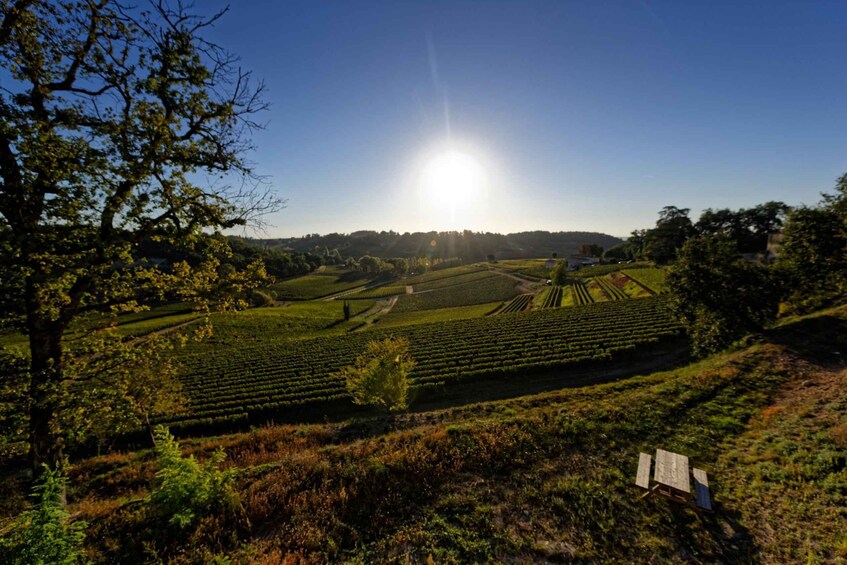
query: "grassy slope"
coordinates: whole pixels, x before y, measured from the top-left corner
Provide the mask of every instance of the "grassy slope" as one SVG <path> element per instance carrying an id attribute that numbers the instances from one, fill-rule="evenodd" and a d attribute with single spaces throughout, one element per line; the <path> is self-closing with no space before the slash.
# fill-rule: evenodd
<path id="1" fill-rule="evenodd" d="M 847 395 L 845 363 L 847 307 L 826 315 L 777 328 L 761 343 L 677 370 L 613 383 L 432 412 L 368 419 L 344 424 L 264 428 L 251 433 L 190 442 L 188 450 L 205 459 L 218 445 L 227 449 L 228 463 L 238 469 L 243 512 L 214 514 L 191 532 L 179 533 L 154 527 L 140 505 L 119 506 L 145 493 L 152 475 L 148 452 L 109 456 L 77 464 L 72 471 L 71 511 L 89 520 L 89 549 L 94 559 L 130 563 L 155 546 L 158 558 L 200 563 L 225 553 L 238 562 L 274 563 L 299 557 L 311 562 L 424 562 L 431 554 L 436 562 L 513 561 L 678 562 L 832 562 L 847 557 L 847 534 L 843 528 L 847 498 Z M 681 452 L 709 473 L 717 512 L 704 515 L 662 499 L 642 499 L 633 484 L 638 453 L 659 447 Z"/>

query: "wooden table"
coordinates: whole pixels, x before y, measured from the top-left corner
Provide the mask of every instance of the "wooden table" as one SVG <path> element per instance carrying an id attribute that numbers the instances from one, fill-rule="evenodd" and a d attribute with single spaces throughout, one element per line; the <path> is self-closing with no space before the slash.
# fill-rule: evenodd
<path id="1" fill-rule="evenodd" d="M 661 449 L 657 449 L 655 459 L 654 484 L 650 485 L 651 456 L 640 452 L 635 484 L 646 491 L 643 496 L 654 494 L 690 505 L 692 501 L 691 496 L 691 476 L 693 475 L 695 489 L 696 505 L 705 510 L 711 511 L 712 507 L 707 474 L 702 469 L 689 469 L 689 460 L 687 456 L 671 452 Z"/>
<path id="2" fill-rule="evenodd" d="M 689 498 L 691 493 L 689 463 L 687 456 L 663 450 L 657 448 L 654 478 L 656 483 L 655 492 L 674 498 Z"/>

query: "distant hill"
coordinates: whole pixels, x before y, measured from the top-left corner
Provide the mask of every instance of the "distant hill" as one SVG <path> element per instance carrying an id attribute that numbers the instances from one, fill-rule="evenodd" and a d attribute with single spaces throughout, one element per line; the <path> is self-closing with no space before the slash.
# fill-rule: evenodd
<path id="1" fill-rule="evenodd" d="M 331 233 L 326 235 L 312 234 L 301 237 L 263 240 L 251 239 L 250 242 L 277 250 L 303 253 L 337 249 L 343 257 L 358 257 L 369 255 L 385 258 L 398 257 L 435 257 L 442 258 L 459 257 L 466 261 L 482 261 L 492 254 L 498 259 L 513 259 L 547 257 L 554 253 L 561 257 L 576 253 L 580 245 L 593 244 L 608 249 L 624 241 L 620 238 L 596 232 L 557 232 L 537 231 L 502 234 L 465 231 L 461 232 L 430 232 L 400 233 L 392 231 L 359 231 L 348 234 Z"/>

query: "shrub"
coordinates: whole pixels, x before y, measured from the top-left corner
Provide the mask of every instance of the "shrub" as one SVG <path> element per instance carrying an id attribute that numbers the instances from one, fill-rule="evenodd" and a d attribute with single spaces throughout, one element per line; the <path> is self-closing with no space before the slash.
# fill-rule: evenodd
<path id="1" fill-rule="evenodd" d="M 205 465 L 199 464 L 193 456 L 183 457 L 179 446 L 167 428 L 158 425 L 154 431 L 155 449 L 158 459 L 153 493 L 147 499 L 155 512 L 168 518 L 168 523 L 179 528 L 185 528 L 215 508 L 234 507 L 237 503 L 236 495 L 232 488 L 233 475 L 231 471 L 222 471 L 218 468 L 225 458 L 225 454 L 222 448 L 216 451 Z"/>
<path id="2" fill-rule="evenodd" d="M 0 553 L 3 557 L 3 562 L 11 565 L 52 564 L 70 565 L 83 561 L 81 551 L 86 523 L 81 521 L 71 523 L 69 513 L 65 510 L 63 501 L 66 479 L 60 472 L 45 466 L 45 471 L 33 490 L 33 497 L 37 500 L 34 508 L 21 514 L 8 537 L 0 540 Z"/>
<path id="3" fill-rule="evenodd" d="M 364 353 L 357 357 L 355 364 L 340 371 L 338 375 L 345 379 L 347 389 L 351 394 L 355 403 L 365 405 L 380 405 L 392 410 L 400 410 L 406 408 L 408 387 L 407 375 L 415 365 L 409 353 L 409 342 L 403 338 L 388 338 L 383 340 L 368 342 Z"/>

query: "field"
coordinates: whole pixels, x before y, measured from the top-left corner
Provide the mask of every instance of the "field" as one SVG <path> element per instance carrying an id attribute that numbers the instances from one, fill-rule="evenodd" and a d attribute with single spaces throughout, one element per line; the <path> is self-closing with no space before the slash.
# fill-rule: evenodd
<path id="1" fill-rule="evenodd" d="M 509 300 L 519 293 L 516 288 L 518 284 L 514 279 L 494 274 L 482 273 L 487 276 L 480 279 L 440 288 L 434 290 L 401 296 L 393 310 L 395 312 L 407 312 L 463 306 Z"/>
<path id="2" fill-rule="evenodd" d="M 348 402 L 343 382 L 332 373 L 350 362 L 364 347 L 367 340 L 393 335 L 407 338 L 418 365 L 410 376 L 414 386 L 427 389 L 460 380 L 505 376 L 554 369 L 586 362 L 595 363 L 633 352 L 637 346 L 658 342 L 661 338 L 677 335 L 679 330 L 666 314 L 661 299 L 647 299 L 634 301 L 609 302 L 582 308 L 564 308 L 410 326 L 384 330 L 377 324 L 367 331 L 297 340 L 286 329 L 286 322 L 273 315 L 270 308 L 260 325 L 258 315 L 248 318 L 255 329 L 251 337 L 244 323 L 226 325 L 224 319 L 209 343 L 201 344 L 181 357 L 186 369 L 182 379 L 191 404 L 190 412 L 181 419 L 171 421 L 184 426 L 265 418 L 306 404 L 316 407 L 329 403 Z M 313 322 L 312 329 L 319 330 L 327 321 Z"/>
<path id="3" fill-rule="evenodd" d="M 244 433 L 182 442 L 184 451 L 205 462 L 218 449 L 224 449 L 240 503 L 236 511 L 216 512 L 198 526 L 182 530 L 159 528 L 142 500 L 149 491 L 154 472 L 149 451 L 110 454 L 70 465 L 69 512 L 89 522 L 85 547 L 94 562 L 136 562 L 143 554 L 174 562 L 439 563 L 841 563 L 847 556 L 844 522 L 847 489 L 844 360 L 832 349 L 847 346 L 847 310 L 843 308 L 810 318 L 794 320 L 759 337 L 757 342 L 685 367 L 589 387 L 570 388 L 516 398 L 387 416 L 376 414 L 345 422 L 260 428 Z M 639 452 L 651 453 L 658 447 L 685 454 L 709 475 L 715 512 L 706 514 L 658 497 L 643 498 L 634 481 Z M 5 479 L 2 507 L 5 520 L 26 505 L 17 479 Z M 654 298 L 555 310 L 549 312 L 584 312 L 656 303 Z M 528 312 L 491 319 L 531 318 Z"/>
<path id="4" fill-rule="evenodd" d="M 659 269 L 654 267 L 642 267 L 644 268 L 628 269 L 621 271 L 634 280 L 650 292 L 654 294 L 664 292 L 665 286 L 666 273 L 663 269 Z"/>
<path id="5" fill-rule="evenodd" d="M 536 280 L 544 280 L 548 278 L 550 274 L 550 270 L 545 265 L 549 259 L 530 259 L 528 260 L 507 260 L 499 261 L 494 265 L 497 269 L 509 272 Z"/>

